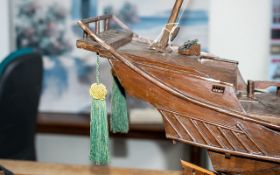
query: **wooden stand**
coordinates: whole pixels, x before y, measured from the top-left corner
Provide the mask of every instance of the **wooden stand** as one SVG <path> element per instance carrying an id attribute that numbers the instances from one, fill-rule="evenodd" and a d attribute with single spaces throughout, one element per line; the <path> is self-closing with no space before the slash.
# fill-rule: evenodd
<path id="1" fill-rule="evenodd" d="M 184 170 L 184 175 L 214 175 L 216 174 L 212 172 L 208 170 L 207 170 L 195 165 L 188 162 L 182 161 L 181 162 L 182 166 Z"/>

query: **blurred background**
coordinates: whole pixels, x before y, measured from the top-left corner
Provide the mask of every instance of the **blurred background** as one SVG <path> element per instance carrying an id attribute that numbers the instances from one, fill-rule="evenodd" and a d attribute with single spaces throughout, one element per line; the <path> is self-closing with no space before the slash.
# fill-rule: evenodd
<path id="1" fill-rule="evenodd" d="M 42 89 L 37 119 L 36 140 L 35 144 L 37 161 L 48 162 L 79 164 L 92 164 L 88 159 L 89 142 L 88 129 L 88 117 L 90 106 L 90 99 L 88 95 L 88 88 L 94 80 L 95 74 L 95 54 L 75 48 L 75 40 L 82 36 L 82 32 L 76 24 L 78 19 L 99 15 L 113 13 L 117 15 L 137 33 L 147 38 L 156 39 L 168 18 L 174 2 L 173 0 L 156 0 L 152 1 L 144 0 L 139 1 L 134 0 L 13 0 L 1 0 L 0 5 L 0 13 L 2 24 L 0 31 L 0 62 L 10 53 L 15 50 L 28 47 L 36 48 L 41 51 L 43 62 L 43 78 Z M 180 44 L 190 39 L 198 39 L 202 45 L 203 50 L 225 58 L 239 61 L 239 67 L 245 80 L 280 80 L 280 0 L 257 1 L 253 0 L 192 0 L 184 12 L 180 14 L 181 33 L 175 43 Z M 151 106 L 129 96 L 128 103 L 130 110 L 131 133 L 126 136 L 118 135 L 111 137 L 112 166 L 123 167 L 168 170 L 176 170 L 181 169 L 179 164 L 180 158 L 207 167 L 210 163 L 204 150 L 178 143 L 174 144 L 169 140 L 165 139 L 160 115 Z M 112 80 L 109 67 L 105 59 L 101 63 L 101 79 L 110 89 Z M 108 100 L 108 109 L 110 109 L 110 100 Z"/>

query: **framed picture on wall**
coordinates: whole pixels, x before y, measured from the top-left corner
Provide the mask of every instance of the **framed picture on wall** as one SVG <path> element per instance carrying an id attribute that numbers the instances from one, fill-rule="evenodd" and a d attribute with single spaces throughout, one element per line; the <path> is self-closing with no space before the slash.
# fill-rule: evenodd
<path id="1" fill-rule="evenodd" d="M 82 36 L 82 32 L 77 24 L 77 20 L 91 16 L 96 16 L 97 11 L 96 0 L 12 0 L 12 28 L 14 32 L 12 40 L 14 44 L 15 49 L 26 47 L 30 47 L 38 49 L 43 55 L 44 69 L 44 78 L 40 106 L 40 111 L 47 112 L 80 113 L 89 112 L 90 100 L 88 93 L 88 89 L 91 83 L 95 81 L 95 54 L 85 51 L 76 48 L 76 40 Z M 104 82 L 110 87 L 111 80 L 110 70 L 104 59 L 101 65 L 102 70 L 104 73 L 102 77 Z"/>
<path id="2" fill-rule="evenodd" d="M 280 1 L 276 0 L 273 0 L 271 10 L 272 8 L 271 25 L 271 47 L 270 51 L 271 57 L 270 55 L 269 72 L 269 79 L 275 81 L 280 81 Z"/>
<path id="3" fill-rule="evenodd" d="M 168 0 L 164 1 L 160 0 L 143 0 L 139 1 L 135 0 L 120 0 L 116 1 L 112 0 L 100 0 L 97 4 L 99 10 L 98 14 L 102 15 L 107 14 L 115 14 L 123 21 L 136 33 L 146 38 L 157 40 L 162 32 L 167 22 L 174 4 L 175 0 Z M 174 44 L 180 45 L 188 40 L 197 39 L 199 40 L 204 50 L 208 50 L 208 25 L 209 19 L 208 15 L 209 7 L 209 0 L 193 0 L 191 1 L 184 1 L 182 5 L 181 11 L 178 18 L 177 23 L 180 28 L 179 36 L 175 39 Z"/>
<path id="4" fill-rule="evenodd" d="M 32 0 L 12 0 L 11 4 L 12 10 L 11 14 L 12 18 L 11 27 L 13 31 L 12 40 L 15 49 L 26 47 L 32 47 L 36 48 L 43 54 L 44 70 L 44 79 L 40 107 L 40 112 L 87 113 L 90 109 L 90 99 L 88 93 L 89 85 L 94 82 L 95 72 L 95 54 L 87 51 L 81 50 L 76 48 L 76 40 L 82 36 L 82 32 L 76 23 L 78 19 L 111 13 L 115 14 L 134 30 L 137 33 L 147 38 L 153 39 L 157 39 L 168 19 L 173 6 L 174 0 L 165 1 L 159 0 L 150 1 L 146 0 L 136 1 L 138 0 Z M 192 39 L 199 39 L 202 45 L 204 50 L 208 50 L 208 16 L 209 0 L 195 0 L 188 4 L 183 4 L 182 10 L 179 16 L 178 24 L 181 28 L 179 40 L 174 41 L 175 44 L 182 44 L 186 41 Z M 112 82 L 110 67 L 105 59 L 102 59 L 101 66 L 101 80 L 110 90 Z M 128 104 L 131 109 L 150 109 L 149 105 L 128 97 Z M 108 105 L 108 109 L 110 109 L 110 94 L 109 92 Z"/>

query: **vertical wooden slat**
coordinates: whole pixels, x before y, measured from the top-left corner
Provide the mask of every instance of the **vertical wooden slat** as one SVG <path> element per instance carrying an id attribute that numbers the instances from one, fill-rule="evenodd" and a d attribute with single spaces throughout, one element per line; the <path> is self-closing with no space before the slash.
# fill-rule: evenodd
<path id="1" fill-rule="evenodd" d="M 254 94 L 254 82 L 250 80 L 248 82 L 248 87 L 247 88 L 248 94 L 247 94 L 249 98 L 253 98 Z"/>
<path id="2" fill-rule="evenodd" d="M 100 33 L 100 21 L 96 21 L 95 24 L 95 33 L 98 34 Z"/>
<path id="3" fill-rule="evenodd" d="M 88 35 L 84 30 L 83 34 L 83 38 L 87 38 L 88 36 Z M 89 27 L 89 24 L 86 24 L 87 27 Z"/>
<path id="4" fill-rule="evenodd" d="M 110 18 L 107 18 L 105 21 L 105 30 L 104 28 L 105 31 L 109 30 L 110 20 Z"/>

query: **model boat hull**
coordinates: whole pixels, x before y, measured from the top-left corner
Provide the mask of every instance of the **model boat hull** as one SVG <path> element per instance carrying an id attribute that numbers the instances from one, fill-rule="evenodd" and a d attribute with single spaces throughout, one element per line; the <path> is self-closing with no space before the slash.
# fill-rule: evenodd
<path id="1" fill-rule="evenodd" d="M 162 115 L 167 138 L 208 149 L 215 170 L 232 174 L 254 174 L 258 173 L 265 174 L 279 173 L 280 161 L 280 128 L 279 124 L 280 106 L 280 83 L 270 82 L 250 82 L 247 86 L 244 82 L 238 69 L 238 62 L 211 57 L 190 57 L 181 55 L 176 52 L 158 52 L 158 50 L 151 50 L 151 46 L 164 45 L 159 44 L 151 45 L 151 41 L 135 35 L 121 22 L 116 17 L 108 16 L 85 19 L 78 23 L 84 31 L 84 38 L 77 41 L 77 47 L 95 52 L 108 59 L 117 78 L 128 93 L 153 105 Z M 270 86 L 278 86 L 277 95 L 261 94 L 255 94 L 255 88 L 266 88 Z M 124 30 L 109 30 L 109 22 L 112 18 Z M 90 23 L 96 23 L 94 34 L 89 27 Z M 100 21 L 104 21 L 104 31 L 100 32 Z M 244 166 L 241 162 L 245 162 L 249 166 Z"/>
<path id="2" fill-rule="evenodd" d="M 263 161 L 268 161 L 270 166 L 279 168 L 280 159 L 279 155 L 280 151 L 280 146 L 279 131 L 268 128 L 260 124 L 244 120 L 248 117 L 238 118 L 222 112 L 217 111 L 195 103 L 190 100 L 183 99 L 175 95 L 171 92 L 165 90 L 148 80 L 118 60 L 111 60 L 110 62 L 115 73 L 126 90 L 129 94 L 152 104 L 162 114 L 167 138 L 198 146 L 225 155 L 241 157 L 252 160 Z M 154 69 L 145 69 L 145 64 L 137 63 L 138 66 L 143 65 L 139 68 L 146 71 L 146 73 L 160 81 L 165 82 L 168 87 L 169 85 L 167 80 L 175 76 L 174 74 L 180 74 L 180 72 L 164 71 L 158 71 Z M 180 78 L 181 84 L 186 84 L 191 89 L 195 89 L 195 86 L 199 80 L 195 80 L 192 82 L 183 82 L 184 78 Z M 189 94 L 184 91 L 183 95 L 187 96 Z M 224 171 L 230 171 L 230 169 L 221 169 Z M 214 166 L 215 168 L 215 162 L 213 162 Z"/>

